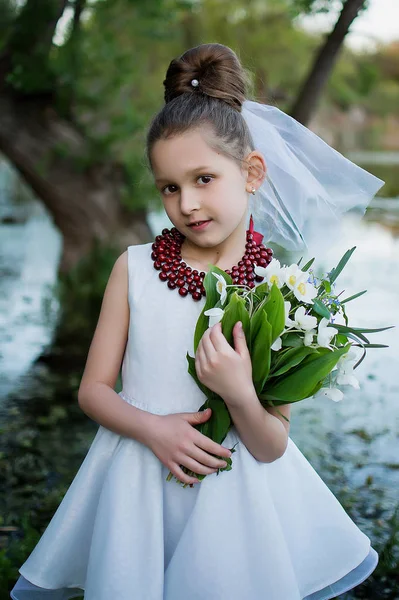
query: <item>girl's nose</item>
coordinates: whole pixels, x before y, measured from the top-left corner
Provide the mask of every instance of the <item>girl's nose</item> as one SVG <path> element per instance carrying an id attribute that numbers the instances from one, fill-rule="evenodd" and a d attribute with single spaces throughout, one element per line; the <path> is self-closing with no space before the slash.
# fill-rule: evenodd
<path id="1" fill-rule="evenodd" d="M 181 190 L 180 195 L 180 209 L 183 215 L 190 215 L 194 211 L 200 208 L 200 203 L 197 194 L 192 190 Z"/>

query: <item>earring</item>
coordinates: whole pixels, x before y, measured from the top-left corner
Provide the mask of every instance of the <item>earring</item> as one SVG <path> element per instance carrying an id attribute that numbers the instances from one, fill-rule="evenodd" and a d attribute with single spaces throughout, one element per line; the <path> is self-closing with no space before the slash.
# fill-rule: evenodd
<path id="1" fill-rule="evenodd" d="M 254 196 L 256 191 L 255 189 L 256 188 L 252 187 L 251 192 Z"/>

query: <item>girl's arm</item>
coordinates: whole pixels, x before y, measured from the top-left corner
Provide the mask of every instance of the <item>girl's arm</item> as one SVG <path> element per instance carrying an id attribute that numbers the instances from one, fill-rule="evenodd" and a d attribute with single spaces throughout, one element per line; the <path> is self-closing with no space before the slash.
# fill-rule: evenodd
<path id="1" fill-rule="evenodd" d="M 233 331 L 235 348 L 231 347 L 223 335 L 220 323 L 206 331 L 198 347 L 196 355 L 196 371 L 201 382 L 222 397 L 226 403 L 235 426 L 244 444 L 255 458 L 262 462 L 272 462 L 283 455 L 288 444 L 289 424 L 274 408 L 263 408 L 256 394 L 252 379 L 252 365 L 244 334 L 240 325 L 236 324 Z M 290 405 L 284 405 L 279 407 L 280 412 L 288 418 L 290 414 Z"/>
<path id="2" fill-rule="evenodd" d="M 211 416 L 211 412 L 181 413 L 162 416 L 153 414 L 130 405 L 121 398 L 114 390 L 125 350 L 128 336 L 129 323 L 127 251 L 116 260 L 105 291 L 99 319 L 90 348 L 78 395 L 79 405 L 85 413 L 102 426 L 123 436 L 135 439 L 149 447 L 161 462 L 181 481 L 188 484 L 199 483 L 197 479 L 186 474 L 181 470 L 181 464 L 196 473 L 207 474 L 213 473 L 226 466 L 226 461 L 215 457 L 231 457 L 230 450 L 214 442 L 193 427 L 204 422 Z"/>
<path id="3" fill-rule="evenodd" d="M 145 443 L 145 432 L 154 426 L 154 415 L 130 405 L 121 398 L 114 390 L 120 369 L 127 341 L 129 322 L 128 287 L 127 252 L 124 252 L 116 261 L 107 284 L 97 325 L 90 348 L 85 368 L 78 393 L 78 401 L 81 408 L 87 415 L 101 425 L 121 435 L 134 438 L 141 442 Z"/>

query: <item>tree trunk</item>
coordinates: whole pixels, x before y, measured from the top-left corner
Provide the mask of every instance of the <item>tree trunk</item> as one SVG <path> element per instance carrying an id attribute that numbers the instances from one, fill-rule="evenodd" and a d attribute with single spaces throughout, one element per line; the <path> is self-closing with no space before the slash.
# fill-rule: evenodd
<path id="1" fill-rule="evenodd" d="M 358 15 L 361 10 L 365 6 L 366 0 L 345 0 L 342 10 L 333 30 L 327 37 L 320 49 L 300 91 L 296 100 L 291 108 L 290 113 L 295 119 L 305 125 L 308 123 L 316 108 L 324 87 L 330 75 L 338 55 L 340 49 L 352 23 Z"/>
<path id="2" fill-rule="evenodd" d="M 71 123 L 60 118 L 53 109 L 36 100 L 17 97 L 4 93 L 0 95 L 0 150 L 16 168 L 28 184 L 45 205 L 63 236 L 64 247 L 60 270 L 67 271 L 90 250 L 96 240 L 124 249 L 128 245 L 151 240 L 151 233 L 147 224 L 145 210 L 133 212 L 127 210 L 121 203 L 121 191 L 124 180 L 123 166 L 110 162 L 93 163 L 88 142 Z"/>

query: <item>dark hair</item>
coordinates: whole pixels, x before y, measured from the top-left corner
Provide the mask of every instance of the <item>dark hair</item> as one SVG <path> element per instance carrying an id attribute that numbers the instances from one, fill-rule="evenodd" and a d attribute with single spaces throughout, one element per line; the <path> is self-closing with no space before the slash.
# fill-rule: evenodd
<path id="1" fill-rule="evenodd" d="M 151 165 L 151 152 L 155 142 L 207 124 L 211 126 L 215 135 L 215 144 L 222 153 L 241 162 L 247 152 L 254 149 L 253 140 L 241 112 L 242 105 L 246 98 L 247 77 L 236 54 L 229 48 L 220 44 L 203 44 L 187 51 L 180 57 L 171 61 L 163 83 L 165 88 L 165 105 L 152 121 L 147 136 L 147 156 Z M 192 86 L 192 80 L 197 80 L 198 85 Z"/>

